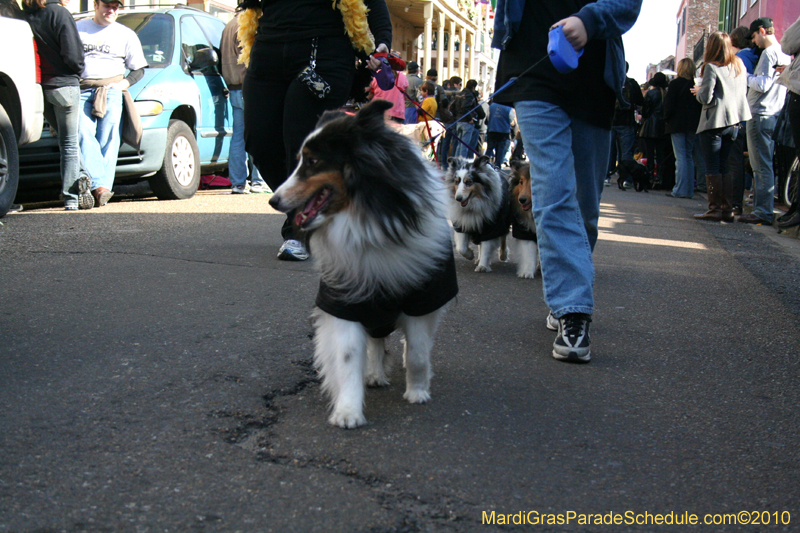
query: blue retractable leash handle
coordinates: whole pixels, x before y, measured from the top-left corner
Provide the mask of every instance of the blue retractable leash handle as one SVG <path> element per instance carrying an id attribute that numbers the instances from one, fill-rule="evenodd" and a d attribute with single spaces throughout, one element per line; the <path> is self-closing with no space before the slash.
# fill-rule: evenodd
<path id="1" fill-rule="evenodd" d="M 548 37 L 547 54 L 525 70 L 518 76 L 512 78 L 491 95 L 455 121 L 458 122 L 464 119 L 482 105 L 492 99 L 497 95 L 518 81 L 518 79 L 526 74 L 545 60 L 549 58 L 554 67 L 559 73 L 564 74 L 568 73 L 576 69 L 578 65 L 579 59 L 583 54 L 583 49 L 576 51 L 566 38 L 563 32 L 562 26 L 558 26 L 549 31 Z M 469 146 L 454 134 L 452 130 L 439 121 L 435 119 L 446 131 L 454 135 L 464 146 Z M 428 141 L 433 143 L 433 138 Z M 472 150 L 476 155 L 476 151 Z"/>
<path id="2" fill-rule="evenodd" d="M 558 72 L 564 74 L 568 73 L 577 68 L 579 59 L 583 53 L 583 49 L 576 51 L 565 37 L 561 26 L 558 26 L 549 32 L 549 40 L 547 50 L 550 60 Z"/>

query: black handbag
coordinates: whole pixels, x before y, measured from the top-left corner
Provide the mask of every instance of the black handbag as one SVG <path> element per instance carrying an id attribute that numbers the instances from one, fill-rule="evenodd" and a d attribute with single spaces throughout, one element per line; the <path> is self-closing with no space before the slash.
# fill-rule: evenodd
<path id="1" fill-rule="evenodd" d="M 297 77 L 300 82 L 307 86 L 309 90 L 319 98 L 324 99 L 330 91 L 330 86 L 315 70 L 316 64 L 317 38 L 312 39 L 312 51 L 309 65 L 299 73 Z"/>

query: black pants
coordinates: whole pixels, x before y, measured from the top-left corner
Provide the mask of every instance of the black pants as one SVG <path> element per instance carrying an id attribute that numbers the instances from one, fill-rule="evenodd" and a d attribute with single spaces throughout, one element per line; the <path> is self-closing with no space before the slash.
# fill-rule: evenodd
<path id="1" fill-rule="evenodd" d="M 319 98 L 297 79 L 297 75 L 309 65 L 312 47 L 312 39 L 277 43 L 256 41 L 251 50 L 251 59 L 243 85 L 245 125 L 245 146 L 262 176 L 274 192 L 293 171 L 304 139 L 314 128 L 323 111 L 338 109 L 345 104 L 350 93 L 355 71 L 355 53 L 348 37 L 319 37 L 315 70 L 332 88 L 324 99 Z M 281 232 L 284 239 L 296 238 L 291 223 L 292 215 L 288 215 Z"/>
<path id="2" fill-rule="evenodd" d="M 747 147 L 745 127 L 745 123 L 741 123 L 737 138 L 732 143 L 731 149 L 727 161 L 727 170 L 731 177 L 731 190 L 726 191 L 730 205 L 735 208 L 743 208 L 743 196 L 745 188 L 745 170 L 744 153 Z"/>
<path id="3" fill-rule="evenodd" d="M 656 163 L 658 163 L 658 181 L 660 184 L 659 188 L 665 190 L 671 190 L 675 184 L 675 158 L 672 149 L 671 141 L 669 137 L 662 137 L 660 138 L 646 138 L 645 143 L 646 147 L 647 169 L 652 176 L 654 172 Z"/>

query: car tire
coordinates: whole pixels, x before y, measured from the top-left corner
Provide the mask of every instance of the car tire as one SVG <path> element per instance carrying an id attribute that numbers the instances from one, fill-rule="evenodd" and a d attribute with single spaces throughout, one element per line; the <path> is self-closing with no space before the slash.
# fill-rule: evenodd
<path id="1" fill-rule="evenodd" d="M 19 160 L 17 142 L 17 138 L 10 120 L 3 106 L 0 104 L 0 218 L 4 217 L 9 210 L 15 198 L 18 186 L 19 174 Z"/>
<path id="2" fill-rule="evenodd" d="M 201 174 L 199 152 L 194 133 L 186 123 L 180 120 L 173 119 L 169 122 L 166 147 L 162 168 L 148 180 L 153 191 L 160 200 L 186 199 L 193 197 L 199 186 Z"/>

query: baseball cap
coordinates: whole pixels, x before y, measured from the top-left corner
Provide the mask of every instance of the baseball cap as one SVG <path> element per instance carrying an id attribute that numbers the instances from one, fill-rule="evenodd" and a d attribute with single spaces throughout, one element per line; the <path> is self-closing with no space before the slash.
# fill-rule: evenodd
<path id="1" fill-rule="evenodd" d="M 124 5 L 123 0 L 99 0 L 106 4 L 110 4 L 117 3 L 121 6 L 119 7 L 124 7 Z"/>
<path id="2" fill-rule="evenodd" d="M 749 35 L 752 37 L 753 33 L 757 32 L 761 27 L 766 28 L 773 28 L 773 22 L 771 18 L 767 17 L 762 17 L 757 19 L 756 19 L 751 23 L 750 27 L 750 31 Z"/>
<path id="3" fill-rule="evenodd" d="M 438 77 L 438 74 L 436 69 L 435 69 L 432 68 L 427 71 L 426 76 L 434 77 Z"/>
<path id="4" fill-rule="evenodd" d="M 409 73 L 417 72 L 419 68 L 419 67 L 418 63 L 414 61 L 410 61 L 407 65 L 407 69 Z"/>

